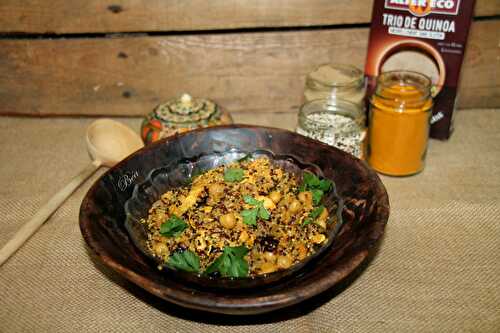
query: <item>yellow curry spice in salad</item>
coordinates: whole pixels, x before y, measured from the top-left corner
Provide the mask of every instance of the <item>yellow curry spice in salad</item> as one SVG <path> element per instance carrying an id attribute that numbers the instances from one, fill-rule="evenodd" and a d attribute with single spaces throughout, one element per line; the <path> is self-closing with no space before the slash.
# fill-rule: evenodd
<path id="1" fill-rule="evenodd" d="M 216 277 L 244 277 L 270 273 L 288 268 L 300 262 L 315 252 L 315 248 L 327 241 L 327 224 L 329 220 L 329 212 L 321 203 L 322 197 L 333 188 L 332 182 L 326 179 L 321 179 L 310 173 L 304 172 L 302 185 L 298 183 L 296 176 L 271 163 L 268 158 L 259 158 L 252 161 L 243 161 L 215 168 L 193 178 L 190 185 L 170 190 L 165 193 L 152 205 L 147 218 L 142 221 L 148 228 L 148 246 L 152 254 L 168 266 L 180 270 Z"/>

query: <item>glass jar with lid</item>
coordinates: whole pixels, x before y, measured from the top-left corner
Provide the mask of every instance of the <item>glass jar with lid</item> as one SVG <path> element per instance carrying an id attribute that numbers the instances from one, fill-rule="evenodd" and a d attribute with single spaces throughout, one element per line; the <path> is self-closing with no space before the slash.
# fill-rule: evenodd
<path id="1" fill-rule="evenodd" d="M 313 72 L 309 73 L 306 79 L 306 85 L 304 93 L 305 101 L 307 102 L 318 99 L 339 98 L 364 107 L 364 101 L 366 90 L 363 71 L 351 65 L 337 64 L 328 64 L 317 67 Z"/>
<path id="2" fill-rule="evenodd" d="M 432 87 L 431 79 L 420 73 L 409 71 L 388 71 L 378 76 L 375 92 L 370 101 L 368 162 L 375 170 L 384 174 L 395 176 L 403 176 L 415 174 L 423 170 L 425 159 L 430 128 L 430 121 L 433 103 L 431 91 Z"/>
<path id="3" fill-rule="evenodd" d="M 347 100 L 337 98 L 329 99 L 319 99 L 310 101 L 301 106 L 298 117 L 297 133 L 309 137 L 338 148 L 359 158 L 363 159 L 365 156 L 365 144 L 366 132 L 364 108 Z"/>

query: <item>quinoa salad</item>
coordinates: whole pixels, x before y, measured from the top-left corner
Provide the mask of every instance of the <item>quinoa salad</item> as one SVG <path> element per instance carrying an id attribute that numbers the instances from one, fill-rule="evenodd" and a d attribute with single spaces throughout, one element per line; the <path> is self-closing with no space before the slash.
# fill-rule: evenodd
<path id="1" fill-rule="evenodd" d="M 330 219 L 328 209 L 321 204 L 323 195 L 333 190 L 333 183 L 326 179 L 321 179 L 309 172 L 304 172 L 300 184 L 297 176 L 272 163 L 267 157 L 253 160 L 237 162 L 212 169 L 192 178 L 189 185 L 166 191 L 152 206 L 147 217 L 140 221 L 146 225 L 148 237 L 147 246 L 152 255 L 169 267 L 179 270 L 215 277 L 245 277 L 271 273 L 277 271 L 287 269 L 311 255 L 323 244 L 327 241 L 327 223 L 337 223 L 335 216 Z"/>

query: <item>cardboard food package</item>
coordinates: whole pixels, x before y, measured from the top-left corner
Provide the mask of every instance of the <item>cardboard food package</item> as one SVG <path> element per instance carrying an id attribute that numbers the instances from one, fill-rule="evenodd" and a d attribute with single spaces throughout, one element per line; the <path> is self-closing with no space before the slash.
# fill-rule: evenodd
<path id="1" fill-rule="evenodd" d="M 379 73 L 391 70 L 411 70 L 425 74 L 432 79 L 434 100 L 433 115 L 431 119 L 431 137 L 444 140 L 449 138 L 453 129 L 453 115 L 457 101 L 457 90 L 470 24 L 473 16 L 474 0 L 375 0 L 373 8 L 370 35 L 365 72 L 367 77 L 369 94 L 373 92 L 376 84 L 376 79 Z"/>

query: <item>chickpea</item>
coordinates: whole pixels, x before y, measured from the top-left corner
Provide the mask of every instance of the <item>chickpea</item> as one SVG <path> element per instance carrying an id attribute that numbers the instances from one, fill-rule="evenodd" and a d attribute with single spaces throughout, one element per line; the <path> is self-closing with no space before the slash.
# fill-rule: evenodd
<path id="1" fill-rule="evenodd" d="M 326 221 L 317 219 L 315 222 L 315 224 L 316 224 L 321 227 L 321 228 L 326 229 Z"/>
<path id="2" fill-rule="evenodd" d="M 318 244 L 319 244 L 325 241 L 326 238 L 324 234 L 318 234 L 314 236 L 313 236 L 311 240 L 312 240 L 313 243 Z"/>
<path id="3" fill-rule="evenodd" d="M 277 260 L 277 266 L 281 269 L 285 269 L 289 268 L 292 264 L 292 261 L 290 257 L 288 256 L 279 256 Z"/>
<path id="4" fill-rule="evenodd" d="M 274 191 L 269 194 L 269 198 L 275 203 L 277 204 L 281 199 L 282 196 L 280 192 L 276 191 Z"/>
<path id="5" fill-rule="evenodd" d="M 229 214 L 222 215 L 219 219 L 219 221 L 223 227 L 227 229 L 231 229 L 235 227 L 236 223 L 236 218 L 233 213 L 227 213 Z"/>
<path id="6" fill-rule="evenodd" d="M 277 259 L 275 254 L 271 252 L 264 252 L 263 256 L 266 261 L 268 262 L 275 263 Z"/>
<path id="7" fill-rule="evenodd" d="M 266 274 L 271 273 L 277 270 L 277 268 L 276 264 L 270 262 L 266 262 L 262 264 L 260 268 L 262 274 Z"/>
<path id="8" fill-rule="evenodd" d="M 312 205 L 312 192 L 308 191 L 303 191 L 305 192 L 301 192 L 298 194 L 298 198 L 300 201 L 301 202 L 307 205 Z"/>
<path id="9" fill-rule="evenodd" d="M 296 213 L 300 211 L 301 207 L 301 203 L 297 199 L 293 199 L 290 203 L 288 208 L 289 212 L 294 213 Z"/>
<path id="10" fill-rule="evenodd" d="M 265 196 L 263 204 L 264 208 L 265 208 L 269 210 L 274 210 L 276 207 L 275 203 L 269 198 Z"/>
<path id="11" fill-rule="evenodd" d="M 318 218 L 318 220 L 321 220 L 326 221 L 328 218 L 329 214 L 327 209 L 325 208 L 324 208 Z"/>
<path id="12" fill-rule="evenodd" d="M 156 243 L 153 247 L 154 252 L 159 256 L 160 256 L 167 251 L 167 245 L 163 243 Z"/>
<path id="13" fill-rule="evenodd" d="M 257 196 L 257 200 L 262 201 L 263 201 L 263 206 L 268 210 L 274 210 L 276 207 L 275 203 L 269 198 L 265 196 Z"/>
<path id="14" fill-rule="evenodd" d="M 327 209 L 325 208 L 318 217 L 315 222 L 318 225 L 324 229 L 326 229 L 326 222 L 328 218 L 329 214 Z"/>
<path id="15" fill-rule="evenodd" d="M 222 197 L 224 193 L 224 185 L 216 183 L 209 185 L 208 188 L 209 200 L 214 203 L 218 202 Z"/>
<path id="16" fill-rule="evenodd" d="M 249 239 L 249 235 L 248 235 L 247 231 L 243 230 L 240 235 L 239 237 L 239 241 L 241 242 L 245 242 Z"/>

